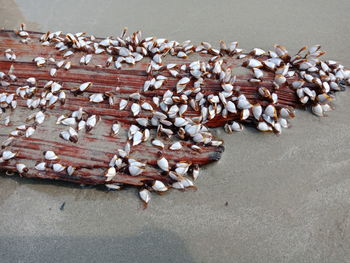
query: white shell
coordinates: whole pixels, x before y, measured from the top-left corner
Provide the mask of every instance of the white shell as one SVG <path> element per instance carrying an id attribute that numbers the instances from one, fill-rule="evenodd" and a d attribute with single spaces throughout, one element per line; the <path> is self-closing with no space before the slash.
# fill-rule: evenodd
<path id="1" fill-rule="evenodd" d="M 58 159 L 58 156 L 52 151 L 46 151 L 44 154 L 45 159 L 48 160 L 54 160 Z"/>
<path id="2" fill-rule="evenodd" d="M 243 130 L 243 127 L 240 123 L 233 121 L 231 125 L 231 128 L 233 131 L 240 132 Z"/>
<path id="3" fill-rule="evenodd" d="M 16 164 L 16 168 L 19 173 L 23 173 L 26 167 L 26 165 L 22 164 Z"/>
<path id="4" fill-rule="evenodd" d="M 99 103 L 103 101 L 104 99 L 104 97 L 102 93 L 98 93 L 96 94 L 92 94 L 90 97 L 90 102 Z"/>
<path id="5" fill-rule="evenodd" d="M 80 91 L 82 92 L 86 90 L 86 89 L 92 85 L 92 82 L 86 82 L 82 84 L 81 84 L 79 88 Z"/>
<path id="6" fill-rule="evenodd" d="M 44 122 L 45 118 L 45 116 L 43 112 L 39 111 L 35 116 L 35 122 L 38 124 L 42 124 Z"/>
<path id="7" fill-rule="evenodd" d="M 46 169 L 46 163 L 44 162 L 40 162 L 42 163 L 38 163 L 35 167 L 36 170 L 43 171 Z"/>
<path id="8" fill-rule="evenodd" d="M 164 192 L 168 190 L 168 189 L 163 183 L 163 182 L 156 180 L 153 185 L 152 188 L 156 191 L 160 192 Z"/>
<path id="9" fill-rule="evenodd" d="M 112 178 L 116 176 L 116 169 L 114 167 L 110 167 L 107 171 L 108 172 L 104 175 L 107 177 L 106 181 L 110 181 Z"/>
<path id="10" fill-rule="evenodd" d="M 236 107 L 234 103 L 232 101 L 228 101 L 226 107 L 227 111 L 233 113 L 237 113 Z"/>
<path id="11" fill-rule="evenodd" d="M 112 126 L 112 131 L 114 135 L 117 135 L 120 129 L 120 124 L 118 123 L 114 123 Z"/>
<path id="12" fill-rule="evenodd" d="M 126 101 L 128 100 L 122 99 L 119 104 L 119 110 L 124 110 L 126 107 L 128 102 Z"/>
<path id="13" fill-rule="evenodd" d="M 67 169 L 68 176 L 69 174 L 70 176 L 73 175 L 74 172 L 76 168 L 71 166 L 68 166 Z"/>
<path id="14" fill-rule="evenodd" d="M 184 189 L 185 188 L 183 184 L 180 182 L 176 182 L 172 184 L 172 188 L 177 189 Z"/>
<path id="15" fill-rule="evenodd" d="M 166 159 L 163 157 L 157 160 L 157 164 L 162 170 L 167 172 L 169 169 L 169 164 L 167 160 L 168 159 Z"/>
<path id="16" fill-rule="evenodd" d="M 2 159 L 5 160 L 9 160 L 15 157 L 16 155 L 16 154 L 10 151 L 4 151 L 2 155 Z"/>
<path id="17" fill-rule="evenodd" d="M 134 176 L 138 176 L 139 175 L 143 172 L 144 168 L 143 166 L 132 163 L 129 166 L 129 171 L 130 175 Z M 138 163 L 137 161 L 136 163 Z"/>
<path id="18" fill-rule="evenodd" d="M 259 104 L 255 104 L 257 105 L 254 105 L 252 109 L 253 115 L 256 120 L 259 120 L 261 116 L 262 112 L 262 106 Z"/>
<path id="19" fill-rule="evenodd" d="M 150 196 L 150 192 L 146 189 L 141 190 L 139 193 L 139 197 L 140 195 L 141 200 L 147 204 L 148 204 L 151 198 Z"/>
<path id="20" fill-rule="evenodd" d="M 175 150 L 173 151 L 178 150 L 182 148 L 182 146 L 180 142 L 176 142 L 172 144 L 169 148 L 171 150 Z"/>
<path id="21" fill-rule="evenodd" d="M 97 122 L 97 120 L 96 115 L 93 115 L 91 116 L 87 119 L 86 124 L 87 126 L 92 128 L 95 127 L 95 126 Z"/>
<path id="22" fill-rule="evenodd" d="M 71 117 L 70 118 L 66 118 L 61 121 L 61 124 L 68 126 L 72 126 L 76 125 L 76 119 Z"/>
<path id="23" fill-rule="evenodd" d="M 29 137 L 33 135 L 35 131 L 36 130 L 32 127 L 30 127 L 26 130 L 25 137 L 29 138 L 27 137 Z"/>
<path id="24" fill-rule="evenodd" d="M 156 139 L 152 141 L 152 144 L 155 146 L 159 147 L 163 149 L 165 146 L 163 142 L 157 139 Z"/>
<path id="25" fill-rule="evenodd" d="M 184 118 L 178 117 L 179 118 L 175 118 L 175 120 L 174 124 L 176 127 L 180 127 L 184 126 L 188 124 L 188 120 L 187 122 Z"/>
<path id="26" fill-rule="evenodd" d="M 120 185 L 116 184 L 105 184 L 106 187 L 110 190 L 120 190 L 121 189 Z"/>
<path id="27" fill-rule="evenodd" d="M 273 130 L 272 129 L 266 122 L 259 122 L 257 128 L 259 130 L 264 132 L 269 131 Z"/>
<path id="28" fill-rule="evenodd" d="M 53 166 L 53 170 L 56 172 L 62 172 L 65 168 L 66 167 L 58 163 L 55 163 Z"/>
<path id="29" fill-rule="evenodd" d="M 131 107 L 131 108 L 133 115 L 133 116 L 137 116 L 140 112 L 141 108 L 139 104 L 135 103 L 133 103 Z"/>
<path id="30" fill-rule="evenodd" d="M 324 115 L 322 106 L 319 104 L 315 104 L 317 105 L 312 106 L 312 111 L 316 116 L 323 117 Z"/>

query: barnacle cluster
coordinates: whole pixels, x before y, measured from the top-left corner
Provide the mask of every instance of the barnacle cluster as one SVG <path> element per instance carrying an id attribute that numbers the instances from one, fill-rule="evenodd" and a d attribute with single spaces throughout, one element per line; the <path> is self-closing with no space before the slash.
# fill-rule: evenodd
<path id="1" fill-rule="evenodd" d="M 26 31 L 22 25 L 15 39 L 25 45 L 39 45 L 43 48 L 52 50 L 46 55 L 34 56 L 29 62 L 39 70 L 45 70 L 45 78 L 27 77 L 21 85 L 16 74 L 16 62 L 21 63 L 21 57 L 14 48 L 1 47 L 5 58 L 11 66 L 8 72 L 0 72 L 0 114 L 4 126 L 11 126 L 11 114 L 6 114 L 15 110 L 18 105 L 29 110 L 24 123 L 16 127 L 3 142 L 0 163 L 9 170 L 12 165 L 21 175 L 36 176 L 33 174 L 54 173 L 52 178 L 79 182 L 88 176 L 79 174 L 82 168 L 75 164 L 61 161 L 60 154 L 49 148 L 44 150 L 40 159 L 31 167 L 21 162 L 29 157 L 19 157 L 20 149 L 11 149 L 13 142 L 22 138 L 31 138 L 46 119 L 55 117 L 57 126 L 64 129 L 58 132 L 57 137 L 69 144 L 76 144 L 101 123 L 109 123 L 108 134 L 110 139 L 124 137 L 123 146 L 111 153 L 108 162 L 98 168 L 105 171 L 98 176 L 91 176 L 90 184 L 104 183 L 109 189 L 116 190 L 127 184 L 136 185 L 140 188 L 139 194 L 146 206 L 150 199 L 150 192 L 166 192 L 169 188 L 182 189 L 195 186 L 189 175 L 195 180 L 199 174 L 199 165 L 217 159 L 208 157 L 200 161 L 195 161 L 196 153 L 222 151 L 222 141 L 214 138 L 209 128 L 222 126 L 228 133 L 242 131 L 244 124 L 256 127 L 259 131 L 280 134 L 283 128 L 288 128 L 289 120 L 295 116 L 294 108 L 310 108 L 314 114 L 321 117 L 334 107 L 330 104 L 335 92 L 345 89 L 350 83 L 350 72 L 334 60 L 323 61 L 319 58 L 324 54 L 319 45 L 304 47 L 293 56 L 282 45 L 276 45 L 269 52 L 257 47 L 248 52 L 238 47 L 237 41 L 227 44 L 221 40 L 217 49 L 206 41 L 194 46 L 191 41 L 180 42 L 154 37 L 142 38 L 140 30 L 128 36 L 125 28 L 120 36 L 101 39 L 81 32 L 77 33 L 48 32 L 41 35 Z M 92 78 L 71 86 L 65 82 L 70 82 L 69 73 L 73 70 L 92 69 L 103 72 L 108 69 L 117 79 L 122 78 L 122 74 L 135 76 L 137 89 L 129 89 L 128 84 L 103 87 Z M 75 109 L 63 114 L 50 114 L 50 110 L 63 108 L 70 109 L 67 105 L 78 97 L 85 106 L 75 105 Z M 145 156 L 151 147 L 157 150 L 149 159 L 144 156 L 133 157 L 133 153 L 145 150 Z M 93 112 L 99 107 L 112 110 L 109 117 Z M 187 152 L 186 159 L 176 158 L 177 153 Z M 245 74 L 235 73 L 238 68 L 245 70 Z M 13 85 L 16 89 L 10 92 Z"/>

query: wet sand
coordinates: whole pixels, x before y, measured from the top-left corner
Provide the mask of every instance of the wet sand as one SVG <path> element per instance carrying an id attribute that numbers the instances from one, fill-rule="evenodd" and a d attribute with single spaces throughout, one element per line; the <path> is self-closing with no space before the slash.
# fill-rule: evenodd
<path id="1" fill-rule="evenodd" d="M 184 193 L 173 191 L 162 197 L 154 195 L 148 210 L 142 210 L 136 191 L 132 189 L 109 193 L 96 189 L 81 189 L 71 184 L 32 180 L 15 177 L 0 176 L 0 262 L 233 262 L 350 262 L 350 91 L 337 94 L 335 103 L 336 109 L 325 118 L 318 118 L 305 111 L 298 111 L 290 129 L 284 131 L 281 136 L 261 134 L 249 128 L 238 134 L 228 135 L 221 129 L 217 130 L 217 135 L 225 140 L 226 151 L 220 161 L 204 168 L 197 182 L 198 190 Z M 214 43 L 221 39 L 228 41 L 238 40 L 241 47 L 246 49 L 257 47 L 268 49 L 275 43 L 283 44 L 293 53 L 304 45 L 320 44 L 327 53 L 326 58 L 334 59 L 350 67 L 349 1 L 250 1 L 156 1 L 147 4 L 143 1 L 68 1 L 0 0 L 0 27 L 15 29 L 20 22 L 26 22 L 33 30 L 45 31 L 49 30 L 84 31 L 100 36 L 119 34 L 123 26 L 128 26 L 130 31 L 142 29 L 145 35 L 153 35 L 181 41 L 190 39 L 197 43 L 204 40 Z"/>

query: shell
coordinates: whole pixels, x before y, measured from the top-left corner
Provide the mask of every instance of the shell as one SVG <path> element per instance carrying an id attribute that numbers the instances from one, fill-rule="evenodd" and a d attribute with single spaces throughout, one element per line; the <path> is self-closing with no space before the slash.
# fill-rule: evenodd
<path id="1" fill-rule="evenodd" d="M 167 171 L 165 172 L 169 171 L 169 164 L 167 159 L 163 157 L 159 159 L 158 158 L 157 163 L 158 167 L 164 171 Z"/>
<path id="2" fill-rule="evenodd" d="M 158 180 L 155 180 L 152 186 L 152 189 L 158 192 L 164 192 L 168 190 L 168 189 L 164 184 L 164 183 Z"/>
<path id="3" fill-rule="evenodd" d="M 52 151 L 45 151 L 44 154 L 44 158 L 47 160 L 54 160 L 58 159 L 58 156 Z"/>
<path id="4" fill-rule="evenodd" d="M 182 148 L 182 146 L 180 142 L 176 142 L 172 144 L 169 148 L 169 149 L 174 151 L 178 150 Z"/>
<path id="5" fill-rule="evenodd" d="M 142 201 L 144 202 L 145 206 L 146 208 L 147 206 L 147 205 L 150 201 L 151 200 L 151 196 L 150 192 L 146 189 L 143 189 L 139 191 L 139 195 Z"/>

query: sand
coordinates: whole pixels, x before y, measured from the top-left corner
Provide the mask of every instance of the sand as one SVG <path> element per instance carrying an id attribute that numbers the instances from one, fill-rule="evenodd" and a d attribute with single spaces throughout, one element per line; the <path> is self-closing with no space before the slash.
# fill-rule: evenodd
<path id="1" fill-rule="evenodd" d="M 226 150 L 221 161 L 204 168 L 197 182 L 198 191 L 188 191 L 184 193 L 173 191 L 162 197 L 154 196 L 148 210 L 142 210 L 136 191 L 131 189 L 120 192 L 107 193 L 98 189 L 82 189 L 69 184 L 0 176 L 0 262 L 9 262 L 350 262 L 350 91 L 336 95 L 336 109 L 325 118 L 318 118 L 307 112 L 299 111 L 291 129 L 284 131 L 281 136 L 265 135 L 248 128 L 238 134 L 226 135 L 221 128 L 217 132 L 225 141 Z M 71 1 L 20 0 L 0 0 L 0 27 L 15 29 L 20 22 L 25 22 L 36 30 L 86 31 L 101 36 L 119 34 L 122 27 L 128 26 L 131 31 L 141 29 L 145 34 L 180 40 L 191 39 L 196 42 L 206 40 L 214 43 L 221 39 L 228 41 L 238 40 L 242 48 L 260 47 L 267 50 L 275 43 L 284 44 L 293 53 L 305 44 L 320 44 L 328 52 L 325 58 L 332 58 L 350 67 L 349 1 L 159 1 L 86 1 L 79 0 Z"/>

